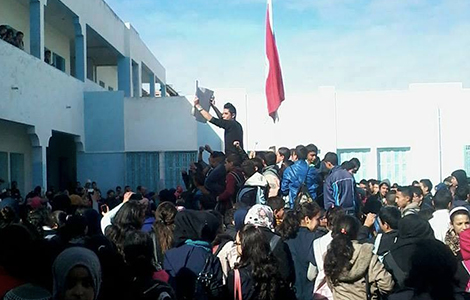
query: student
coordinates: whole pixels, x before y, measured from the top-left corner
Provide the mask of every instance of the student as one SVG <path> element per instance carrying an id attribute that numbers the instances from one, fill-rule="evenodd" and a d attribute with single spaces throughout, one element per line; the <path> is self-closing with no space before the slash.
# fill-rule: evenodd
<path id="1" fill-rule="evenodd" d="M 280 273 L 278 264 L 271 252 L 269 244 L 264 237 L 264 234 L 260 228 L 253 225 L 245 225 L 237 236 L 236 241 L 237 250 L 241 256 L 240 263 L 235 270 L 230 271 L 227 279 L 229 295 L 235 295 L 234 299 L 253 300 L 258 299 L 263 300 L 286 299 L 291 299 L 295 298 L 292 294 L 288 286 L 279 275 Z"/>
<path id="2" fill-rule="evenodd" d="M 332 240 L 332 230 L 338 220 L 342 218 L 345 214 L 344 210 L 340 207 L 333 207 L 326 212 L 327 228 L 329 231 L 327 234 L 313 241 L 313 249 L 314 253 L 315 263 L 309 266 L 309 270 L 308 274 L 317 273 L 317 277 L 314 276 L 310 279 L 315 279 L 314 290 L 314 297 L 318 297 L 318 299 L 327 299 L 332 300 L 333 298 L 332 292 L 326 283 L 326 279 L 324 271 L 324 258 L 328 248 Z"/>
<path id="3" fill-rule="evenodd" d="M 379 261 L 377 256 L 371 252 L 373 247 L 371 244 L 360 244 L 356 241 L 360 225 L 359 221 L 354 216 L 345 216 L 338 220 L 332 231 L 333 239 L 327 252 L 325 258 L 325 272 L 328 284 L 333 293 L 334 299 L 349 299 L 353 300 L 366 299 L 382 294 L 386 294 L 392 291 L 394 284 L 391 274 L 386 271 L 384 267 Z"/>
<path id="4" fill-rule="evenodd" d="M 388 300 L 410 300 L 414 299 L 439 300 L 464 300 L 463 293 L 459 293 L 455 281 L 455 276 L 457 268 L 457 263 L 450 250 L 443 244 L 437 240 L 430 239 L 420 241 L 416 243 L 416 248 L 410 259 L 411 268 L 406 283 L 407 288 L 389 296 Z"/>
<path id="5" fill-rule="evenodd" d="M 450 211 L 450 227 L 446 234 L 445 241 L 446 245 L 451 249 L 455 256 L 460 257 L 460 247 L 459 234 L 466 229 L 470 228 L 470 215 L 468 209 L 464 207 L 456 207 Z"/>
<path id="6" fill-rule="evenodd" d="M 175 227 L 175 219 L 177 212 L 177 210 L 174 204 L 170 202 L 163 202 L 159 204 L 155 213 L 155 222 L 153 226 L 153 231 L 151 234 L 154 243 L 155 251 L 155 263 L 159 265 L 160 268 L 163 264 L 163 261 L 165 252 L 172 248 L 173 242 L 173 235 Z"/>
<path id="7" fill-rule="evenodd" d="M 307 300 L 312 298 L 313 290 L 313 284 L 308 278 L 308 272 L 309 264 L 313 264 L 315 262 L 313 249 L 313 241 L 323 235 L 322 233 L 316 230 L 319 223 L 319 219 L 321 214 L 321 210 L 317 203 L 301 203 L 296 209 L 293 214 L 294 219 L 293 222 L 284 222 L 279 227 L 289 227 L 285 229 L 288 233 L 283 237 L 289 247 L 293 260 L 296 274 L 295 275 L 295 292 L 298 300 Z"/>
<path id="8" fill-rule="evenodd" d="M 432 203 L 435 208 L 435 212 L 433 213 L 432 217 L 429 222 L 434 232 L 435 238 L 441 242 L 445 243 L 446 234 L 449 229 L 450 224 L 449 223 L 449 208 L 451 204 L 452 198 L 451 192 L 446 189 L 444 189 L 437 192 L 432 200 Z"/>
<path id="9" fill-rule="evenodd" d="M 295 148 L 295 155 L 297 158 L 296 162 L 285 170 L 283 176 L 281 184 L 281 192 L 283 196 L 289 196 L 289 208 L 294 208 L 296 199 L 300 189 L 304 185 L 307 187 L 309 195 L 311 196 L 312 200 L 316 200 L 316 191 L 319 184 L 319 177 L 316 168 L 310 168 L 306 161 L 308 153 L 307 147 L 300 145 Z"/>
<path id="10" fill-rule="evenodd" d="M 285 210 L 284 206 L 285 204 L 284 200 L 281 197 L 277 196 L 275 197 L 270 197 L 268 200 L 268 205 L 272 210 L 274 214 L 275 221 L 276 227 L 280 225 L 283 221 Z"/>
<path id="11" fill-rule="evenodd" d="M 357 205 L 355 181 L 353 176 L 347 171 L 338 166 L 338 157 L 336 153 L 329 152 L 325 156 L 323 160 L 327 169 L 330 170 L 329 174 L 324 183 L 324 206 L 325 210 L 329 209 L 332 206 L 340 206 L 345 210 L 346 214 L 355 215 L 358 209 Z"/>
<path id="12" fill-rule="evenodd" d="M 254 225 L 260 228 L 264 234 L 266 241 L 269 242 L 271 250 L 279 265 L 279 271 L 283 280 L 288 283 L 294 283 L 295 277 L 295 271 L 291 253 L 287 244 L 283 241 L 282 241 L 280 236 L 273 232 L 273 223 L 274 221 L 273 212 L 269 206 L 257 204 L 250 208 L 245 217 L 244 223 Z"/>
<path id="13" fill-rule="evenodd" d="M 413 195 L 410 187 L 408 186 L 404 186 L 406 187 L 398 187 L 396 194 L 396 201 L 397 205 L 401 212 L 403 217 L 409 215 L 414 214 L 418 214 L 419 212 L 419 203 L 411 201 L 413 200 Z"/>
<path id="14" fill-rule="evenodd" d="M 85 300 L 97 300 L 100 291 L 101 281 L 101 268 L 100 263 L 96 254 L 85 248 L 77 247 L 73 247 L 65 250 L 55 259 L 52 270 L 53 280 L 53 300 L 72 300 L 76 299 Z"/>
<path id="15" fill-rule="evenodd" d="M 239 142 L 239 146 L 243 149 L 243 129 L 240 123 L 236 120 L 237 112 L 235 106 L 230 103 L 226 103 L 222 113 L 216 108 L 212 99 L 211 102 L 211 106 L 215 111 L 217 115 L 217 118 L 213 117 L 209 112 L 205 111 L 199 103 L 199 99 L 196 97 L 194 101 L 194 106 L 200 113 L 204 118 L 216 126 L 224 129 L 224 136 L 225 154 L 227 155 L 234 154 L 238 155 L 238 151 L 234 145 L 235 141 Z"/>
<path id="16" fill-rule="evenodd" d="M 379 224 L 382 232 L 377 235 L 374 242 L 374 246 L 373 253 L 378 255 L 380 261 L 382 262 L 384 257 L 390 250 L 397 239 L 398 233 L 398 224 L 401 218 L 400 212 L 397 208 L 393 207 L 383 207 L 380 211 L 378 217 Z"/>
<path id="17" fill-rule="evenodd" d="M 415 252 L 417 242 L 424 239 L 434 239 L 434 234 L 430 225 L 429 222 L 421 218 L 415 214 L 404 216 L 398 223 L 398 234 L 396 242 L 392 246 L 388 254 L 385 255 L 383 261 L 386 268 L 393 276 L 396 286 L 396 290 L 405 287 L 405 280 L 409 273 L 411 268 L 410 257 Z"/>
<path id="18" fill-rule="evenodd" d="M 128 288 L 129 298 L 137 300 L 152 299 L 171 300 L 176 299 L 173 291 L 169 285 L 159 280 L 153 279 L 153 276 L 156 270 L 154 262 L 154 245 L 151 237 L 146 233 L 139 230 L 129 232 L 124 241 L 123 248 L 124 256 L 130 277 L 132 280 L 130 287 Z"/>

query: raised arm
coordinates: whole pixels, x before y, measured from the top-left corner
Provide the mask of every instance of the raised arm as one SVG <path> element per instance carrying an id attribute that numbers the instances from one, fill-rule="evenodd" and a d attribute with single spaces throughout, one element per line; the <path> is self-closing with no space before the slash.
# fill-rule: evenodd
<path id="1" fill-rule="evenodd" d="M 217 116 L 217 118 L 222 119 L 222 114 L 219 109 L 215 106 L 215 98 L 216 97 L 212 96 L 210 102 L 211 106 L 214 110 Z"/>
<path id="2" fill-rule="evenodd" d="M 195 107 L 200 113 L 207 121 L 211 121 L 213 118 L 213 117 L 209 112 L 205 111 L 201 105 L 200 106 L 199 100 L 196 96 L 194 100 L 194 105 Z"/>

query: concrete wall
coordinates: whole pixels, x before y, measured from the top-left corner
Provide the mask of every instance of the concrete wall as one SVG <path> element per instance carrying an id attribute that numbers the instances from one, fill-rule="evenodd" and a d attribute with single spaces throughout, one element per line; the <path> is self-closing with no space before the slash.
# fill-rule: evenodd
<path id="1" fill-rule="evenodd" d="M 86 152 L 107 152 L 124 151 L 125 140 L 124 139 L 124 132 L 125 128 L 123 119 L 124 113 L 123 92 L 118 91 L 116 92 L 89 92 L 85 93 L 85 107 L 84 111 L 85 127 Z"/>
<path id="2" fill-rule="evenodd" d="M 123 184 L 125 184 L 125 170 L 126 166 L 125 155 L 124 153 L 78 153 L 77 158 L 77 180 L 83 183 L 89 179 L 98 183 L 104 198 L 107 190 L 110 189 L 115 189 L 116 185 L 120 185 L 124 188 Z"/>
<path id="3" fill-rule="evenodd" d="M 45 48 L 49 49 L 53 54 L 55 53 L 59 55 L 65 59 L 65 72 L 70 75 L 71 64 L 70 49 L 70 44 L 72 37 L 68 37 L 64 34 L 59 31 L 52 25 L 46 22 L 45 25 Z"/>
<path id="4" fill-rule="evenodd" d="M 161 98 L 125 98 L 125 121 L 126 151 L 194 151 L 198 149 L 198 144 L 197 123 L 192 115 L 190 114 L 192 105 L 185 97 L 165 97 Z"/>
<path id="5" fill-rule="evenodd" d="M 69 133 L 78 136 L 83 136 L 84 132 L 83 119 L 83 83 L 26 53 L 0 40 L 0 62 L 2 78 L 0 82 L 0 118 L 16 122 L 35 126 L 35 130 L 40 136 L 40 143 L 46 143 L 51 135 L 51 130 Z"/>
<path id="6" fill-rule="evenodd" d="M 19 1 L 15 0 L 2 0 L 0 3 L 0 25 L 8 25 L 12 27 L 17 30 L 21 31 L 25 34 L 24 39 L 25 51 L 29 53 L 30 49 L 29 32 L 30 32 L 29 17 L 29 6 L 27 7 Z"/>
<path id="7" fill-rule="evenodd" d="M 128 24 L 126 25 L 103 0 L 90 0 L 84 1 L 66 0 L 61 1 L 73 12 L 80 17 L 81 21 L 87 24 L 97 32 L 119 52 L 123 55 L 130 57 L 140 63 L 142 60 L 156 76 L 166 83 L 166 72 L 164 68 L 151 52 L 145 44 L 140 38 L 137 32 Z"/>
<path id="8" fill-rule="evenodd" d="M 466 133 L 468 112 L 470 108 L 470 89 L 464 89 L 460 83 L 444 83 L 442 84 L 411 84 L 409 90 L 391 91 L 369 91 L 357 92 L 337 91 L 332 87 L 323 87 L 302 93 L 286 91 L 286 98 L 279 111 L 280 120 L 276 124 L 267 116 L 266 99 L 264 94 L 247 93 L 247 117 L 245 129 L 246 149 L 267 150 L 271 145 L 293 147 L 299 144 L 315 143 L 320 149 L 322 154 L 339 149 L 371 148 L 368 158 L 368 167 L 377 177 L 377 148 L 410 147 L 410 154 L 408 164 L 409 171 L 408 178 L 417 179 L 428 177 L 434 182 L 438 182 L 441 176 L 446 177 L 455 169 L 464 168 L 464 145 L 470 145 L 470 137 Z M 234 89 L 230 94 L 230 89 L 225 89 L 222 100 L 216 93 L 216 103 L 221 107 L 226 99 L 235 98 L 233 102 L 239 112 L 243 104 L 236 100 L 240 90 Z M 442 153 L 442 171 L 439 165 L 439 109 L 441 113 Z"/>
<path id="9" fill-rule="evenodd" d="M 112 87 L 114 91 L 118 91 L 118 78 L 117 67 L 113 66 L 98 66 L 97 69 L 97 83 L 99 83 L 99 81 L 103 81 L 105 84 L 105 88 L 107 91 L 109 87 Z"/>
<path id="10" fill-rule="evenodd" d="M 22 125 L 11 122 L 0 120 L 0 137 L 1 141 L 0 146 L 0 152 L 16 153 L 20 153 L 24 154 L 24 185 L 19 187 L 19 188 L 23 195 L 28 192 L 33 188 L 30 174 L 32 173 L 32 159 L 31 142 L 29 137 L 27 133 L 27 126 Z M 18 179 L 12 178 L 1 178 L 7 181 L 16 180 Z M 9 173 L 9 170 L 6 171 Z"/>

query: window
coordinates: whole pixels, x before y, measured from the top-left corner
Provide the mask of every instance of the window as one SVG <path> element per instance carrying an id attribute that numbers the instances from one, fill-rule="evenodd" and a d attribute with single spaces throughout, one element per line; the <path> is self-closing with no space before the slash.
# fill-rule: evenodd
<path id="1" fill-rule="evenodd" d="M 190 163 L 197 161 L 197 152 L 196 151 L 192 152 L 165 152 L 165 188 L 175 188 L 180 184 L 184 189 L 184 183 L 182 179 L 181 171 L 189 169 Z"/>
<path id="2" fill-rule="evenodd" d="M 103 88 L 105 88 L 105 83 L 104 82 L 100 80 L 99 83 L 99 85 Z"/>
<path id="3" fill-rule="evenodd" d="M 133 190 L 139 185 L 147 187 L 149 191 L 156 191 L 159 187 L 160 177 L 159 166 L 160 168 L 159 159 L 159 152 L 132 152 L 126 154 L 126 185 L 131 186 Z"/>
<path id="4" fill-rule="evenodd" d="M 58 69 L 64 72 L 65 72 L 65 59 L 56 53 L 53 53 L 53 58 L 52 56 L 53 61 L 53 65 Z"/>
<path id="5" fill-rule="evenodd" d="M 113 87 L 109 86 L 108 87 L 108 91 L 114 91 Z"/>
<path id="6" fill-rule="evenodd" d="M 378 168 L 379 180 L 389 179 L 392 183 L 395 182 L 401 185 L 409 184 L 407 176 L 408 170 L 409 157 L 410 149 L 408 146 L 403 148 L 381 148 L 377 149 L 378 164 Z"/>
<path id="7" fill-rule="evenodd" d="M 353 158 L 358 158 L 361 164 L 359 171 L 354 176 L 357 182 L 363 179 L 368 179 L 374 176 L 370 173 L 371 169 L 369 164 L 370 164 L 370 148 L 365 148 L 363 149 L 338 149 L 337 152 L 339 161 L 339 165 L 340 164 Z"/>

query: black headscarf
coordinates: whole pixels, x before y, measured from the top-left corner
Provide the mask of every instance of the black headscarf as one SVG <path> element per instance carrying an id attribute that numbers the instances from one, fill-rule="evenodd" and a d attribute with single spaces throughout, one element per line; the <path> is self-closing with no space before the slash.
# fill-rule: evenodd
<path id="1" fill-rule="evenodd" d="M 391 252 L 398 265 L 404 272 L 408 273 L 411 267 L 410 259 L 416 247 L 417 242 L 424 239 L 435 239 L 434 233 L 428 221 L 425 220 L 417 215 L 408 215 L 401 219 L 398 224 L 398 237 L 396 243 L 391 248 Z"/>
<path id="2" fill-rule="evenodd" d="M 214 239 L 217 233 L 220 223 L 215 215 L 206 211 L 184 210 L 177 213 L 175 220 L 174 241 L 174 246 L 177 247 L 183 244 L 186 240 L 203 241 L 211 243 Z"/>
<path id="3" fill-rule="evenodd" d="M 460 169 L 455 171 L 450 174 L 457 179 L 458 185 L 459 186 L 466 186 L 468 185 L 468 181 L 466 172 L 463 170 Z"/>

